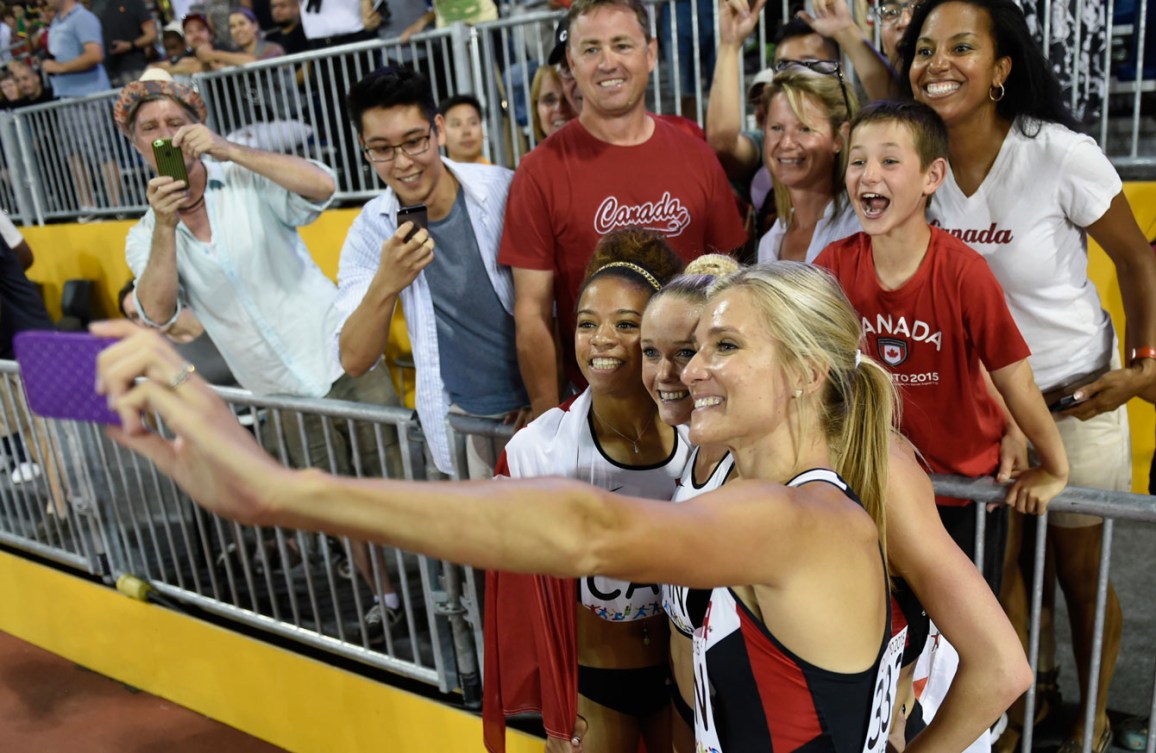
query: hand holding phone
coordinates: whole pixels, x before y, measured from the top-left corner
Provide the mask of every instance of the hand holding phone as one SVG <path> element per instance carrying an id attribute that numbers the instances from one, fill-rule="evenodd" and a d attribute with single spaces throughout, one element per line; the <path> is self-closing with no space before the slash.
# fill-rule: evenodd
<path id="1" fill-rule="evenodd" d="M 397 216 L 397 226 L 399 227 L 403 224 L 408 221 L 413 223 L 413 227 L 409 233 L 405 237 L 404 241 L 408 243 L 420 229 L 428 229 L 428 215 L 427 206 L 423 204 L 416 204 L 418 205 L 403 206 L 398 209 Z"/>
<path id="2" fill-rule="evenodd" d="M 156 139 L 152 145 L 158 174 L 171 177 L 175 180 L 182 181 L 188 186 L 188 177 L 183 153 L 180 148 L 173 147 L 171 139 Z"/>
<path id="3" fill-rule="evenodd" d="M 1073 394 L 1061 398 L 1048 405 L 1048 410 L 1053 413 L 1061 412 L 1069 409 L 1083 402 L 1085 398 L 1078 398 Z"/>
<path id="4" fill-rule="evenodd" d="M 95 392 L 97 355 L 106 347 L 117 341 L 99 337 L 83 332 L 65 332 L 31 330 L 17 333 L 13 342 L 16 358 L 19 364 L 29 406 L 33 412 L 42 417 L 120 425 L 119 416 L 108 407 L 106 399 Z"/>

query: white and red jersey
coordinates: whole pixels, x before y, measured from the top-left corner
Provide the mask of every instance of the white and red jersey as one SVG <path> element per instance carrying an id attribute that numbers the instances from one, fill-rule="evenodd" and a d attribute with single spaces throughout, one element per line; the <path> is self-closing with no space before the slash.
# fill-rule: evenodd
<path id="1" fill-rule="evenodd" d="M 688 637 L 693 637 L 694 630 L 701 626 L 707 604 L 710 597 L 710 589 L 692 589 L 682 586 L 663 584 L 662 589 L 662 605 L 670 620 L 672 627 Z M 700 485 L 696 484 L 694 478 L 694 468 L 700 448 L 696 447 L 676 487 L 672 501 L 678 503 L 690 500 L 700 495 L 720 488 L 729 477 L 734 467 L 733 457 L 728 452 L 715 466 L 706 480 Z"/>
<path id="2" fill-rule="evenodd" d="M 587 389 L 562 405 L 547 412 L 514 435 L 504 452 L 505 464 L 499 461 L 498 473 L 513 478 L 559 476 L 577 479 L 598 487 L 627 496 L 661 500 L 671 500 L 690 454 L 690 445 L 683 427 L 676 429 L 674 446 L 669 456 L 661 463 L 645 466 L 624 466 L 608 457 L 599 444 L 591 426 L 591 391 Z M 662 604 L 661 588 L 656 584 L 637 584 L 597 575 L 583 577 L 579 583 L 579 599 L 583 606 L 605 620 L 617 622 L 649 618 L 661 613 Z"/>
<path id="3" fill-rule="evenodd" d="M 870 235 L 860 233 L 830 245 L 815 261 L 833 272 L 861 319 L 864 335 L 863 350 L 890 370 L 903 401 L 901 429 L 928 462 L 932 471 L 976 477 L 993 473 L 999 464 L 999 445 L 1005 423 L 1002 412 L 987 391 L 980 365 L 991 372 L 1027 358 L 1030 352 L 1009 311 L 1001 288 L 984 259 L 961 241 L 934 227 L 925 257 L 913 277 L 896 290 L 883 289 L 876 274 Z M 937 498 L 938 504 L 967 504 L 962 500 Z"/>

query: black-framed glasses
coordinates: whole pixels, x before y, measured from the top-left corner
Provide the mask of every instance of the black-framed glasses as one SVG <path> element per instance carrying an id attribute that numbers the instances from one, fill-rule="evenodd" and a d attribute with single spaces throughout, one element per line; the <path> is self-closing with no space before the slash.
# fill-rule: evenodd
<path id="1" fill-rule="evenodd" d="M 407 140 L 398 145 L 363 145 L 362 150 L 368 160 L 375 163 L 390 162 L 395 159 L 398 151 L 400 151 L 409 157 L 416 157 L 426 152 L 430 146 L 435 127 L 431 125 L 428 132 L 423 136 Z"/>
<path id="2" fill-rule="evenodd" d="M 845 79 L 842 72 L 840 62 L 833 60 L 801 60 L 783 59 L 776 62 L 774 68 L 776 72 L 783 72 L 795 68 L 803 68 L 815 73 L 823 75 L 835 75 L 839 82 L 841 91 L 849 118 L 853 113 Z"/>
<path id="3" fill-rule="evenodd" d="M 905 2 L 881 2 L 872 9 L 872 14 L 881 24 L 888 25 L 893 25 L 898 22 L 904 12 L 913 13 L 918 4 L 918 0 L 909 0 Z"/>

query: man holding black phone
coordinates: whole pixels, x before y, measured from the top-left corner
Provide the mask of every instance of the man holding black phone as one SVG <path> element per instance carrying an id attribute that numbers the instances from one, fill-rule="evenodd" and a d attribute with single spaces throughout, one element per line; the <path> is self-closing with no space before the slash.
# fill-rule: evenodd
<path id="1" fill-rule="evenodd" d="M 350 229 L 340 257 L 337 307 L 343 320 L 335 339 L 341 364 L 348 374 L 371 373 L 383 355 L 396 302 L 403 305 L 417 370 L 417 408 L 434 463 L 444 474 L 454 471 L 445 428 L 446 414 L 452 411 L 507 420 L 520 426 L 528 415 L 528 401 L 520 376 L 514 348 L 513 285 L 510 270 L 496 262 L 511 171 L 502 167 L 456 163 L 439 155 L 444 140 L 444 120 L 437 112 L 428 81 L 420 74 L 402 67 L 387 67 L 371 73 L 352 87 L 347 106 L 364 155 L 388 189 L 366 205 Z M 491 477 L 494 459 L 488 446 L 471 445 L 470 476 Z"/>

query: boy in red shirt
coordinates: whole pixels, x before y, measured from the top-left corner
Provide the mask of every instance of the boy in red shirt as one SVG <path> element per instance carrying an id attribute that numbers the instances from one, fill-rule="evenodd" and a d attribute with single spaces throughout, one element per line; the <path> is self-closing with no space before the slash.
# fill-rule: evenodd
<path id="1" fill-rule="evenodd" d="M 1008 491 L 1007 504 L 1024 513 L 1040 514 L 1067 483 L 1068 464 L 1061 440 L 1027 361 L 1029 350 L 1009 312 L 1002 289 L 983 258 L 963 242 L 926 222 L 925 207 L 947 173 L 947 133 L 938 115 L 926 105 L 912 102 L 878 102 L 862 110 L 853 120 L 846 178 L 847 191 L 865 231 L 829 245 L 814 262 L 833 271 L 862 319 L 865 351 L 889 367 L 903 400 L 902 429 L 934 472 L 975 476 L 993 475 L 1000 465 L 1000 444 L 1005 428 L 1004 412 L 985 384 L 984 367 L 1011 415 L 1037 452 L 1041 464 L 1020 474 Z M 976 514 L 971 501 L 936 497 L 944 525 L 964 551 L 974 556 Z M 998 596 L 1006 538 L 1006 508 L 987 513 L 984 573 Z"/>

